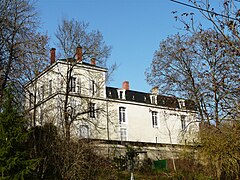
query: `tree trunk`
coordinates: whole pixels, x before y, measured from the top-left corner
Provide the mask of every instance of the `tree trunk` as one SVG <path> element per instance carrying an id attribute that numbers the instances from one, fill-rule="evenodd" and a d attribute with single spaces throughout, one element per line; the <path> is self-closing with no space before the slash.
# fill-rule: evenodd
<path id="1" fill-rule="evenodd" d="M 65 131 L 66 135 L 65 133 L 66 141 L 69 142 L 70 142 L 70 124 L 69 123 L 65 123 Z"/>

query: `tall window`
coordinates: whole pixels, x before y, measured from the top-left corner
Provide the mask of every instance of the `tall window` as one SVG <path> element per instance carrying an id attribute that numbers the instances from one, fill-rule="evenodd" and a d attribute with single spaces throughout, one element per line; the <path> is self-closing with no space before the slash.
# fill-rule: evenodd
<path id="1" fill-rule="evenodd" d="M 90 83 L 89 94 L 93 96 L 96 94 L 96 82 L 93 80 L 91 80 Z"/>
<path id="2" fill-rule="evenodd" d="M 29 106 L 31 109 L 33 102 L 33 94 L 31 92 L 29 95 Z"/>
<path id="3" fill-rule="evenodd" d="M 77 91 L 80 95 L 81 93 L 81 79 L 79 77 L 77 80 Z"/>
<path id="4" fill-rule="evenodd" d="M 95 103 L 90 103 L 89 106 L 90 116 L 91 118 L 95 118 L 96 114 L 95 111 L 96 113 L 95 107 Z"/>
<path id="5" fill-rule="evenodd" d="M 71 77 L 70 80 L 70 92 L 76 92 L 76 77 Z"/>
<path id="6" fill-rule="evenodd" d="M 49 80 L 49 95 L 53 94 L 52 93 L 52 80 Z"/>
<path id="7" fill-rule="evenodd" d="M 180 116 L 181 120 L 181 129 L 184 130 L 185 130 L 186 126 L 186 116 L 182 115 Z"/>
<path id="8" fill-rule="evenodd" d="M 40 99 L 43 100 L 44 98 L 44 86 L 43 84 L 40 88 Z"/>
<path id="9" fill-rule="evenodd" d="M 92 95 L 95 95 L 95 81 L 93 79 L 91 83 L 92 89 Z"/>
<path id="10" fill-rule="evenodd" d="M 152 111 L 152 125 L 153 127 L 157 127 L 158 125 L 158 113 L 156 111 Z"/>
<path id="11" fill-rule="evenodd" d="M 126 108 L 124 107 L 119 107 L 119 119 L 120 125 L 122 123 L 126 123 Z"/>

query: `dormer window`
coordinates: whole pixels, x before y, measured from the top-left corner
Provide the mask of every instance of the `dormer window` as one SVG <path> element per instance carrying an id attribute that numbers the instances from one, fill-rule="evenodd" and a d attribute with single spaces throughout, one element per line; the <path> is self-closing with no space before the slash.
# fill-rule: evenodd
<path id="1" fill-rule="evenodd" d="M 145 95 L 144 97 L 144 101 L 145 103 L 147 99 Z"/>
<path id="2" fill-rule="evenodd" d="M 120 91 L 119 94 L 119 98 L 122 99 L 123 99 L 123 91 Z"/>
<path id="3" fill-rule="evenodd" d="M 121 90 L 123 89 L 119 90 L 118 91 L 118 98 L 121 99 L 125 99 L 125 90 Z"/>
<path id="4" fill-rule="evenodd" d="M 185 108 L 185 100 L 184 99 L 179 99 L 178 101 L 180 109 L 181 108 Z"/>
<path id="5" fill-rule="evenodd" d="M 151 103 L 152 104 L 157 104 L 157 95 L 150 95 Z"/>
<path id="6" fill-rule="evenodd" d="M 112 95 L 111 91 L 108 91 L 108 96 L 111 97 L 112 97 Z"/>
<path id="7" fill-rule="evenodd" d="M 133 94 L 132 99 L 133 100 L 135 100 L 135 96 Z"/>

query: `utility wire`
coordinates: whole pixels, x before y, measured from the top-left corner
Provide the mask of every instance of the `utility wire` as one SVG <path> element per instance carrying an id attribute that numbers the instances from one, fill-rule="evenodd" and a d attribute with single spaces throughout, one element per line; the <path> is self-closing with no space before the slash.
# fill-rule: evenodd
<path id="1" fill-rule="evenodd" d="M 201 7 L 194 6 L 189 4 L 185 3 L 175 0 L 169 0 L 175 3 L 177 3 L 188 7 L 196 9 L 202 11 L 209 13 L 211 13 L 217 16 L 220 16 L 234 20 L 240 21 L 239 20 L 239 19 L 228 16 L 218 13 L 216 13 L 216 12 L 201 8 Z M 236 0 L 239 1 L 240 3 L 240 0 Z"/>

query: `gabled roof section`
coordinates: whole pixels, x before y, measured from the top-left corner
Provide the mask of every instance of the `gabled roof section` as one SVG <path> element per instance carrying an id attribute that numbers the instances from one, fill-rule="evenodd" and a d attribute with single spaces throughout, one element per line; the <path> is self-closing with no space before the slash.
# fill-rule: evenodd
<path id="1" fill-rule="evenodd" d="M 172 108 L 180 108 L 178 98 L 176 97 L 170 96 L 156 95 L 149 93 L 142 92 L 129 90 L 125 90 L 125 101 L 135 102 L 149 104 L 155 104 L 151 103 L 151 96 L 156 96 L 157 98 L 157 103 L 154 105 L 159 106 L 160 106 Z M 110 87 L 106 87 L 106 92 L 107 98 L 112 99 L 120 99 L 118 96 L 118 92 L 119 88 Z M 180 107 L 183 109 L 196 111 L 196 109 L 194 101 L 190 100 L 185 100 L 185 105 L 184 107 Z M 122 98 L 121 100 L 123 100 Z"/>

